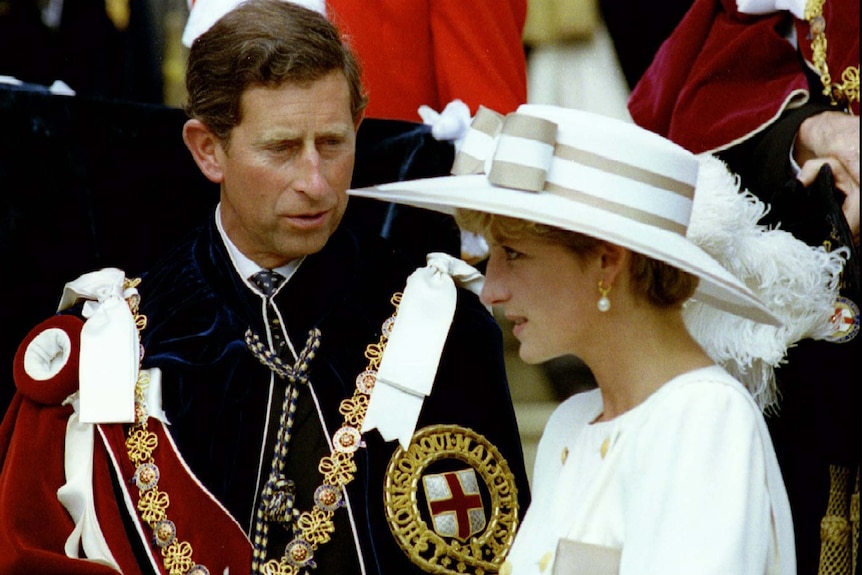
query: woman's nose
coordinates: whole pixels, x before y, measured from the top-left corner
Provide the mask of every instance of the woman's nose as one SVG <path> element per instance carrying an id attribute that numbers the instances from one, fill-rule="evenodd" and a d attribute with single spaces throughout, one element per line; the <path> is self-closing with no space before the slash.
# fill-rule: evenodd
<path id="1" fill-rule="evenodd" d="M 492 255 L 488 261 L 485 273 L 485 280 L 480 295 L 480 299 L 482 303 L 488 306 L 498 305 L 508 300 L 509 294 L 502 281 L 496 262 L 496 258 Z"/>

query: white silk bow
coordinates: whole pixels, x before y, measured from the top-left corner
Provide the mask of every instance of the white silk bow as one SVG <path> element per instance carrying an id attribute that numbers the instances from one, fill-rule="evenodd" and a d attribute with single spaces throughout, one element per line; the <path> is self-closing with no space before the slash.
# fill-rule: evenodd
<path id="1" fill-rule="evenodd" d="M 435 252 L 427 255 L 427 266 L 416 270 L 408 279 L 391 333 L 382 358 L 362 428 L 362 433 L 377 428 L 385 440 L 398 439 L 401 446 L 406 449 L 409 445 L 425 398 L 431 391 L 444 345 L 454 316 L 457 298 L 456 284 L 479 294 L 485 279 L 480 272 L 465 262 L 447 254 Z"/>
<path id="2" fill-rule="evenodd" d="M 119 269 L 107 268 L 81 276 L 66 285 L 57 311 L 65 310 L 84 299 L 82 314 L 86 320 L 81 328 L 80 349 L 71 349 L 69 336 L 52 329 L 36 337 L 25 352 L 25 357 L 30 356 L 24 367 L 32 377 L 42 380 L 55 376 L 66 363 L 70 353 L 79 353 L 79 391 L 65 400 L 75 408 L 67 423 L 64 453 L 65 482 L 57 491 L 57 499 L 69 513 L 74 525 L 65 542 L 64 551 L 68 557 L 83 558 L 119 569 L 101 528 L 95 508 L 93 488 L 93 464 L 96 423 L 134 422 L 135 392 L 140 358 L 138 330 L 126 299 L 137 295 L 134 288 L 124 289 L 125 273 Z M 154 368 L 149 375 L 150 384 L 147 389 L 146 402 L 152 414 L 162 419 L 160 373 Z"/>
<path id="3" fill-rule="evenodd" d="M 139 334 L 126 299 L 136 293 L 135 289 L 123 290 L 124 271 L 114 268 L 106 268 L 101 270 L 83 275 L 65 286 L 58 312 L 68 308 L 80 300 L 85 300 L 82 312 L 86 320 L 82 330 L 79 369 L 80 410 L 79 415 L 81 423 L 108 423 L 119 422 L 128 423 L 134 421 L 134 389 L 138 374 L 139 360 Z"/>

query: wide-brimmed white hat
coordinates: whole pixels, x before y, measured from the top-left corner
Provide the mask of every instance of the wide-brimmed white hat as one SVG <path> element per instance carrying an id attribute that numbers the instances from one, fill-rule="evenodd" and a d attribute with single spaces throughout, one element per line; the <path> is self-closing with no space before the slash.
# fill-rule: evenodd
<path id="1" fill-rule="evenodd" d="M 525 219 L 603 239 L 674 266 L 701 278 L 695 299 L 762 324 L 778 325 L 782 323 L 742 282 L 686 237 L 697 182 L 699 161 L 695 155 L 664 138 L 628 122 L 591 113 L 553 106 L 524 104 L 506 117 L 481 107 L 456 154 L 451 176 L 407 181 L 350 190 L 349 194 L 451 213 L 462 208 Z"/>

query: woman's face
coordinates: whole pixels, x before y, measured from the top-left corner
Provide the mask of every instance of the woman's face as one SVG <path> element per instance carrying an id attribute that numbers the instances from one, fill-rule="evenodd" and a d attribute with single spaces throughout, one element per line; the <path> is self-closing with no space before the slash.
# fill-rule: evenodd
<path id="1" fill-rule="evenodd" d="M 597 302 L 600 295 L 597 287 L 600 276 L 600 256 L 581 258 L 560 244 L 535 238 L 499 241 L 491 241 L 485 281 L 481 296 L 483 303 L 501 307 L 507 320 L 514 324 L 513 334 L 520 343 L 520 358 L 528 363 L 537 363 L 570 353 L 579 355 L 591 341 L 590 327 L 598 314 Z"/>

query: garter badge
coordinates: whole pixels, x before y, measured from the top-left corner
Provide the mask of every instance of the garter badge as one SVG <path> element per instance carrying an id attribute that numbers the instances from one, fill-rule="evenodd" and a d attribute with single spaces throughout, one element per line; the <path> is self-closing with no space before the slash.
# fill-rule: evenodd
<path id="1" fill-rule="evenodd" d="M 845 343 L 855 338 L 860 329 L 860 309 L 857 304 L 848 298 L 839 296 L 836 300 L 834 306 L 834 312 L 829 321 L 830 322 L 833 332 L 824 339 L 834 343 Z"/>
<path id="2" fill-rule="evenodd" d="M 497 573 L 513 540 L 518 523 L 517 490 L 514 477 L 498 449 L 483 436 L 467 428 L 453 425 L 434 425 L 418 431 L 407 450 L 397 448 L 388 466 L 384 488 L 387 520 L 394 537 L 413 563 L 430 573 L 449 574 L 484 574 Z"/>

